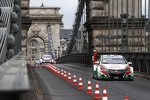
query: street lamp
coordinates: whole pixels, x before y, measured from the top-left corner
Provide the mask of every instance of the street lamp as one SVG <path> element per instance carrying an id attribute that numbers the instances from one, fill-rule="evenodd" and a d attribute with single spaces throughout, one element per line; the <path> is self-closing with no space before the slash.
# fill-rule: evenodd
<path id="1" fill-rule="evenodd" d="M 128 18 L 129 14 L 120 14 L 120 15 L 122 19 L 122 28 L 123 26 L 122 33 L 122 49 L 123 51 L 127 51 L 128 49 Z"/>
<path id="2" fill-rule="evenodd" d="M 60 57 L 60 47 L 58 47 L 58 57 Z"/>
<path id="3" fill-rule="evenodd" d="M 55 58 L 57 58 L 57 50 L 55 48 L 54 53 L 55 51 Z"/>
<path id="4" fill-rule="evenodd" d="M 83 34 L 83 52 L 86 53 L 87 51 L 87 34 L 85 30 L 84 29 L 82 36 Z"/>
<path id="5" fill-rule="evenodd" d="M 64 44 L 62 47 L 62 57 L 64 54 Z"/>

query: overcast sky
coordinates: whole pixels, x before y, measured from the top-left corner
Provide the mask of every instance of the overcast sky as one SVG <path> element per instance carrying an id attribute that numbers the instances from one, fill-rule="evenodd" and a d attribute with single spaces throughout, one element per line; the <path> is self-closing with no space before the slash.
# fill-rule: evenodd
<path id="1" fill-rule="evenodd" d="M 70 29 L 70 27 L 71 29 L 74 21 L 75 13 L 77 8 L 78 0 L 43 0 L 43 2 L 44 6 L 49 7 L 61 7 L 60 12 L 60 13 L 64 15 L 63 18 L 64 28 Z M 42 3 L 42 0 L 30 0 L 30 7 L 40 7 Z"/>

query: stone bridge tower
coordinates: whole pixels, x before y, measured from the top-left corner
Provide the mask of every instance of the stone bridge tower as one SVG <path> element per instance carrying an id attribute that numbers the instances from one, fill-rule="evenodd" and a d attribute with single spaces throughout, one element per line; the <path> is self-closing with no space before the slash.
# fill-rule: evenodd
<path id="1" fill-rule="evenodd" d="M 48 54 L 53 50 L 55 54 L 55 56 L 57 55 L 58 47 L 60 47 L 59 32 L 60 27 L 64 24 L 62 24 L 62 17 L 64 16 L 59 13 L 60 8 L 56 7 L 44 7 L 43 3 L 41 6 L 42 7 L 30 7 L 29 14 L 29 16 L 32 21 L 32 22 L 27 35 L 27 57 L 30 62 L 34 61 L 40 58 L 44 54 Z M 51 47 L 53 49 L 50 49 L 50 45 Z M 49 40 L 53 39 L 52 40 L 52 41 Z"/>

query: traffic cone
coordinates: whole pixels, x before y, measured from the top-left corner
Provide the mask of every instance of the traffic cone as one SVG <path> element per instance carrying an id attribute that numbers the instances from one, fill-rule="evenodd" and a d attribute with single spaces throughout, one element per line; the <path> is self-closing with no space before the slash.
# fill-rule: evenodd
<path id="1" fill-rule="evenodd" d="M 60 71 L 58 67 L 57 70 L 57 75 L 60 76 Z"/>
<path id="2" fill-rule="evenodd" d="M 101 98 L 99 89 L 99 85 L 97 81 L 96 83 L 95 92 L 93 98 L 95 100 L 100 100 Z"/>
<path id="3" fill-rule="evenodd" d="M 61 75 L 62 79 L 64 75 L 64 71 L 62 70 L 61 70 Z"/>
<path id="4" fill-rule="evenodd" d="M 72 82 L 71 77 L 71 73 L 68 73 L 68 82 Z"/>
<path id="5" fill-rule="evenodd" d="M 88 85 L 87 89 L 86 94 L 92 94 L 92 88 L 91 81 L 88 81 Z"/>
<path id="6" fill-rule="evenodd" d="M 73 75 L 73 81 L 72 85 L 74 86 L 78 86 L 77 85 L 76 75 Z"/>
<path id="7" fill-rule="evenodd" d="M 63 79 L 66 80 L 67 80 L 67 75 L 65 70 L 64 73 Z"/>
<path id="8" fill-rule="evenodd" d="M 58 75 L 57 74 L 57 68 L 54 67 L 54 74 Z"/>
<path id="9" fill-rule="evenodd" d="M 106 87 L 103 88 L 103 93 L 102 100 L 108 100 L 107 94 Z"/>
<path id="10" fill-rule="evenodd" d="M 128 96 L 126 96 L 125 95 L 124 100 L 128 100 Z"/>
<path id="11" fill-rule="evenodd" d="M 40 65 L 38 65 L 38 68 L 40 68 Z"/>
<path id="12" fill-rule="evenodd" d="M 83 90 L 83 86 L 82 79 L 80 76 L 78 86 L 78 90 Z"/>
<path id="13" fill-rule="evenodd" d="M 43 65 L 42 68 L 45 68 L 45 65 Z"/>

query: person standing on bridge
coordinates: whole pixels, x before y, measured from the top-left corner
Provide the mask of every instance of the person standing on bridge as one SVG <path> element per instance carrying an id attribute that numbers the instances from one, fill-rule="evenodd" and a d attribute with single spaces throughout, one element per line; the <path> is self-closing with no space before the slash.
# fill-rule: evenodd
<path id="1" fill-rule="evenodd" d="M 94 65 L 97 60 L 97 52 L 94 48 L 93 57 L 93 63 Z"/>

